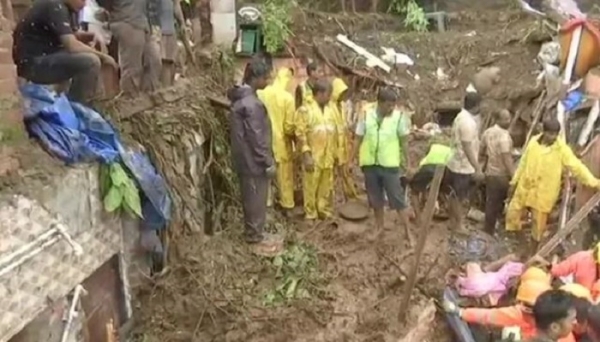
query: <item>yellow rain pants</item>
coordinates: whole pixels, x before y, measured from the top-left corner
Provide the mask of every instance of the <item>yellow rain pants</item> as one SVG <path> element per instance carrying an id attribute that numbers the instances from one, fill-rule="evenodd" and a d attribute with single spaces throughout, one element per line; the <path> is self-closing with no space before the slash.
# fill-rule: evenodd
<path id="1" fill-rule="evenodd" d="M 263 90 L 257 92 L 258 96 L 265 105 L 270 119 L 272 130 L 272 139 L 274 158 L 276 163 L 277 171 L 275 182 L 278 190 L 279 203 L 283 209 L 293 209 L 295 205 L 294 201 L 293 152 L 293 145 L 292 141 L 294 132 L 295 101 L 293 95 L 286 90 L 289 83 L 292 77 L 292 71 L 288 68 L 281 68 L 278 71 L 273 83 Z M 271 188 L 269 192 L 268 203 L 271 207 L 273 200 Z"/>
<path id="2" fill-rule="evenodd" d="M 307 219 L 327 218 L 332 215 L 333 170 L 337 145 L 336 117 L 336 109 L 331 103 L 321 107 L 316 101 L 308 105 L 300 107 L 296 114 L 296 135 L 299 146 L 303 154 L 309 153 L 314 163 L 314 169 L 311 173 L 304 168 L 303 181 L 304 211 Z"/>
<path id="3" fill-rule="evenodd" d="M 353 199 L 357 197 L 357 192 L 353 177 L 350 171 L 350 166 L 351 140 L 350 131 L 348 128 L 347 112 L 345 107 L 341 101 L 343 100 L 342 95 L 349 89 L 342 79 L 338 78 L 335 78 L 332 83 L 332 96 L 331 101 L 336 110 L 337 147 L 336 156 L 337 165 L 339 165 L 339 171 L 337 175 L 341 178 L 342 188 L 346 199 Z"/>
<path id="4" fill-rule="evenodd" d="M 546 146 L 539 143 L 540 135 L 532 138 L 526 148 L 510 185 L 516 188 L 508 206 L 506 216 L 506 231 L 518 231 L 522 228 L 521 221 L 522 214 L 528 209 L 532 211 L 535 223 L 531 233 L 536 241 L 540 241 L 546 229 L 548 215 L 552 210 L 560 194 L 563 168 L 568 169 L 582 184 L 595 188 L 600 188 L 600 182 L 574 154 L 563 138 L 559 137 L 552 145 Z"/>

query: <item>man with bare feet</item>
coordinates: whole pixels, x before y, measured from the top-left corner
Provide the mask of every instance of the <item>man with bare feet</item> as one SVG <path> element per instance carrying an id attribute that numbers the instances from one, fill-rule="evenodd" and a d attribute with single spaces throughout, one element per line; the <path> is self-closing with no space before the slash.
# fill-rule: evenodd
<path id="1" fill-rule="evenodd" d="M 448 162 L 442 185 L 442 190 L 449 193 L 449 208 L 452 227 L 458 231 L 465 232 L 463 225 L 463 221 L 465 213 L 465 204 L 468 200 L 474 180 L 482 180 L 483 176 L 481 168 L 478 161 L 479 147 L 479 126 L 477 120 L 480 111 L 481 95 L 473 92 L 467 92 L 464 99 L 463 109 L 457 116 L 453 122 L 452 131 L 453 154 Z"/>
<path id="2" fill-rule="evenodd" d="M 359 154 L 359 164 L 365 174 L 365 185 L 370 205 L 374 211 L 377 228 L 380 232 L 384 225 L 384 213 L 385 197 L 387 197 L 390 208 L 396 210 L 409 238 L 409 206 L 400 179 L 400 166 L 409 164 L 406 142 L 409 130 L 408 117 L 395 108 L 398 97 L 392 89 L 381 89 L 378 95 L 377 106 L 367 111 L 364 118 L 359 121 L 356 129 L 357 143 Z"/>

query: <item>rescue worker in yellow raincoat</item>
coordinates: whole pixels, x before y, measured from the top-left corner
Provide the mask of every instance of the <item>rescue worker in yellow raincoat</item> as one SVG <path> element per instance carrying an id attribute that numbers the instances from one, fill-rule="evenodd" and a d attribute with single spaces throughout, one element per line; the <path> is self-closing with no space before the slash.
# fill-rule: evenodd
<path id="1" fill-rule="evenodd" d="M 338 136 L 337 145 L 336 161 L 339 168 L 337 173 L 341 178 L 343 190 L 346 200 L 351 199 L 355 199 L 357 195 L 356 187 L 351 172 L 350 165 L 350 155 L 352 152 L 350 135 L 348 117 L 348 108 L 345 103 L 348 92 L 348 87 L 343 80 L 339 78 L 335 78 L 332 83 L 332 102 L 336 109 L 336 123 Z"/>
<path id="2" fill-rule="evenodd" d="M 524 210 L 531 209 L 535 221 L 532 230 L 532 235 L 535 242 L 540 241 L 547 227 L 547 219 L 558 198 L 560 192 L 563 167 L 570 170 L 577 179 L 585 185 L 595 188 L 600 188 L 600 182 L 574 154 L 563 138 L 558 136 L 560 132 L 560 124 L 554 117 L 543 122 L 543 133 L 532 138 L 526 147 L 515 173 L 510 183 L 509 194 L 514 193 L 508 206 L 506 216 L 506 231 L 519 231 L 521 227 L 521 218 Z"/>
<path id="3" fill-rule="evenodd" d="M 304 105 L 314 101 L 313 95 L 314 91 L 314 84 L 323 76 L 323 72 L 320 66 L 317 62 L 310 62 L 306 68 L 306 72 L 308 79 L 297 86 L 295 93 L 295 98 L 296 108 L 299 108 Z"/>
<path id="4" fill-rule="evenodd" d="M 279 203 L 285 214 L 290 215 L 295 206 L 294 199 L 294 183 L 293 144 L 295 104 L 293 95 L 287 91 L 287 87 L 293 75 L 292 69 L 286 68 L 281 68 L 278 71 L 273 83 L 263 90 L 257 92 L 259 98 L 265 105 L 271 123 L 272 135 L 272 144 L 274 157 L 276 164 L 276 184 L 278 189 Z M 269 204 L 272 204 L 272 193 L 270 190 L 269 195 Z"/>
<path id="5" fill-rule="evenodd" d="M 333 169 L 335 161 L 335 155 L 337 147 L 336 117 L 336 111 L 330 100 L 332 91 L 331 84 L 324 80 L 319 80 L 313 85 L 314 97 L 315 101 L 302 106 L 296 111 L 296 140 L 301 151 L 304 169 L 303 178 L 303 191 L 305 216 L 307 220 L 324 219 L 331 217 L 333 213 L 332 208 L 332 196 L 334 179 L 333 174 Z"/>

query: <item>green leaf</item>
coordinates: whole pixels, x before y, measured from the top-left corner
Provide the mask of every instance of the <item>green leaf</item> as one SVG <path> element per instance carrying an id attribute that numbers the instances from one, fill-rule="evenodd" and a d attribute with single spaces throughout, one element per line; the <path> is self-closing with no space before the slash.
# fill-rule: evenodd
<path id="1" fill-rule="evenodd" d="M 111 186 L 110 167 L 109 165 L 105 165 L 101 164 L 99 168 L 99 189 L 101 198 L 103 198 L 107 195 L 109 190 Z"/>
<path id="2" fill-rule="evenodd" d="M 141 218 L 143 217 L 142 212 L 141 203 L 141 199 L 137 188 L 131 179 L 128 178 L 127 181 L 123 187 L 123 195 L 124 201 L 127 205 L 130 210 L 136 215 Z"/>
<path id="3" fill-rule="evenodd" d="M 279 255 L 275 257 L 273 261 L 273 265 L 276 267 L 280 267 L 283 266 L 283 258 Z"/>
<path id="4" fill-rule="evenodd" d="M 291 278 L 288 285 L 285 296 L 286 298 L 290 299 L 295 297 L 295 294 L 298 283 L 299 280 L 296 278 Z"/>
<path id="5" fill-rule="evenodd" d="M 114 186 L 109 189 L 109 190 L 103 201 L 104 203 L 105 210 L 109 212 L 112 212 L 121 207 L 124 198 L 123 193 L 120 188 L 114 187 Z"/>
<path id="6" fill-rule="evenodd" d="M 114 163 L 110 165 L 110 175 L 112 183 L 113 186 L 120 187 L 124 185 L 129 179 L 128 175 L 127 174 L 123 168 L 119 163 Z"/>

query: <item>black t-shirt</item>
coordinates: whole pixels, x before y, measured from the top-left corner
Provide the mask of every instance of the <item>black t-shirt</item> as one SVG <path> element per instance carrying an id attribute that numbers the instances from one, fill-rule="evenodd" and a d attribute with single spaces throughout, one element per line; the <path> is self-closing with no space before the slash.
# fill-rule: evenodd
<path id="1" fill-rule="evenodd" d="M 30 63 L 36 57 L 54 53 L 61 51 L 63 47 L 59 36 L 73 34 L 76 29 L 75 13 L 68 8 L 62 0 L 35 0 L 32 6 L 22 19 L 17 25 L 13 34 L 13 58 L 17 66 L 18 74 L 22 76 Z"/>

